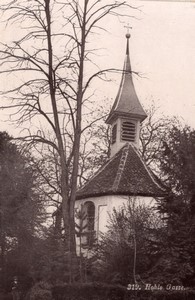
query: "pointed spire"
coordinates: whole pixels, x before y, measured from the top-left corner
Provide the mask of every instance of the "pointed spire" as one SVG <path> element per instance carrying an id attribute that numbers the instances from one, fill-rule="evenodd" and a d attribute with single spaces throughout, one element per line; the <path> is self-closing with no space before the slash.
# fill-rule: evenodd
<path id="1" fill-rule="evenodd" d="M 127 32 L 126 37 L 127 38 L 126 55 L 124 65 L 121 82 L 120 85 L 118 93 L 112 108 L 108 117 L 105 123 L 112 124 L 115 119 L 120 116 L 123 117 L 130 117 L 140 119 L 138 120 L 143 121 L 147 116 L 145 112 L 140 103 L 135 90 L 132 78 L 132 73 L 130 60 L 129 53 L 129 42 L 130 36 L 129 32 Z"/>

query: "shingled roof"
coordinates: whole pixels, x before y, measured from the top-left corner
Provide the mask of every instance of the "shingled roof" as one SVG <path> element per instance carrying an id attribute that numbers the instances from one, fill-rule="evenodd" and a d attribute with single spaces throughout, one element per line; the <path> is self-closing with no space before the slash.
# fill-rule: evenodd
<path id="1" fill-rule="evenodd" d="M 111 158 L 82 188 L 78 190 L 76 198 L 78 199 L 82 199 L 90 197 L 97 197 L 105 195 L 134 195 L 139 196 L 164 196 L 166 192 L 165 188 L 163 186 L 156 177 L 149 169 L 145 164 L 142 159 L 136 148 L 131 144 L 127 143 L 124 147 Z"/>

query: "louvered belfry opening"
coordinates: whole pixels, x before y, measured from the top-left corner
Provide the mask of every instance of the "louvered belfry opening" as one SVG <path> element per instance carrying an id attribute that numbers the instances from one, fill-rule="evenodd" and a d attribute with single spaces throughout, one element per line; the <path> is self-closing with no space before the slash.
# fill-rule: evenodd
<path id="1" fill-rule="evenodd" d="M 133 122 L 129 121 L 122 121 L 121 136 L 122 141 L 133 142 L 135 141 L 136 135 L 136 126 Z"/>
<path id="2" fill-rule="evenodd" d="M 139 143 L 140 125 L 147 116 L 137 96 L 133 81 L 131 65 L 130 58 L 129 45 L 130 35 L 127 31 L 126 38 L 126 52 L 123 70 L 119 87 L 116 97 L 110 112 L 106 120 L 106 123 L 112 126 L 111 129 L 111 138 L 110 157 L 112 157 L 127 143 L 132 143 L 135 147 L 139 148 Z M 117 124 L 117 127 L 114 125 Z"/>

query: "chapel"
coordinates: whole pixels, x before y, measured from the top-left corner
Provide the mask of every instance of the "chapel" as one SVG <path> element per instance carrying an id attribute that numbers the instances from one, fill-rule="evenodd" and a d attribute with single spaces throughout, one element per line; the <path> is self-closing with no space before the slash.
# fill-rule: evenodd
<path id="1" fill-rule="evenodd" d="M 109 159 L 82 188 L 78 189 L 75 207 L 76 211 L 83 211 L 85 215 L 85 219 L 82 224 L 83 228 L 82 237 L 76 241 L 86 247 L 92 244 L 94 239 L 98 240 L 102 232 L 107 230 L 108 215 L 113 213 L 113 209 L 119 208 L 131 198 L 138 203 L 144 203 L 150 205 L 154 202 L 156 197 L 161 197 L 165 194 L 165 190 L 161 183 L 151 170 L 147 167 L 142 158 L 139 151 L 139 145 L 140 125 L 147 117 L 147 116 L 137 96 L 133 81 L 129 49 L 130 34 L 126 33 L 126 52 L 122 76 L 117 95 L 107 119 L 106 122 L 111 128 L 111 155 Z M 78 223 L 82 221 L 77 220 Z"/>

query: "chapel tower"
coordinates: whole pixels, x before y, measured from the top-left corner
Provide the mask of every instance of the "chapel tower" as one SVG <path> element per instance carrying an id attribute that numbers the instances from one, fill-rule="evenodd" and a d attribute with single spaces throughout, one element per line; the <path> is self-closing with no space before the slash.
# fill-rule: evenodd
<path id="1" fill-rule="evenodd" d="M 126 49 L 126 55 L 123 69 L 121 82 L 119 88 L 115 101 L 108 117 L 106 123 L 111 125 L 111 157 L 115 155 L 126 143 L 131 143 L 138 147 L 139 145 L 139 140 L 140 124 L 147 116 L 137 96 L 133 82 L 129 51 L 129 43 L 130 35 L 128 32 L 126 35 L 127 42 Z"/>
<path id="2" fill-rule="evenodd" d="M 140 124 L 147 116 L 137 96 L 133 82 L 129 53 L 129 43 L 130 35 L 128 32 L 126 35 L 127 42 L 126 49 L 126 54 L 122 77 L 118 92 L 112 108 L 106 121 L 111 127 L 112 139 L 111 152 L 111 156 L 87 182 L 77 191 L 76 198 L 75 209 L 84 213 L 86 217 L 83 230 L 77 238 L 77 244 L 87 249 L 93 244 L 94 238 L 98 240 L 101 239 L 101 234 L 107 231 L 109 216 L 113 214 L 113 210 L 118 210 L 131 201 L 136 205 L 142 204 L 155 206 L 156 202 L 155 198 L 164 196 L 166 192 L 165 188 L 143 160 L 138 150 L 139 140 Z M 77 223 L 80 226 L 84 224 L 78 218 Z"/>
<path id="3" fill-rule="evenodd" d="M 86 254 L 95 240 L 101 239 L 101 234 L 107 231 L 109 216 L 113 214 L 113 210 L 118 210 L 131 201 L 136 205 L 142 204 L 155 206 L 157 197 L 164 197 L 167 193 L 166 189 L 161 182 L 145 163 L 142 158 L 138 150 L 139 138 L 140 124 L 147 116 L 137 96 L 133 82 L 129 53 L 129 43 L 130 35 L 128 32 L 126 35 L 127 42 L 126 49 L 126 54 L 122 77 L 117 96 L 106 122 L 111 126 L 112 135 L 111 156 L 87 182 L 77 191 L 76 196 L 75 209 L 78 214 L 76 221 L 77 225 L 80 230 L 76 235 L 76 239 L 78 250 L 82 248 L 87 249 Z M 78 216 L 85 215 L 84 221 Z"/>

